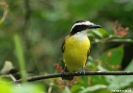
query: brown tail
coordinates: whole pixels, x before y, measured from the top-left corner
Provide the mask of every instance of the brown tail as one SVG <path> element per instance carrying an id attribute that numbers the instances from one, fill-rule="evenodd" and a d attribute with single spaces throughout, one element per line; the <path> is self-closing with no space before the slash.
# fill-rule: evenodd
<path id="1" fill-rule="evenodd" d="M 74 76 L 62 76 L 62 80 L 73 80 Z M 67 68 L 67 67 L 66 65 L 62 73 L 62 74 L 66 72 L 69 72 Z"/>

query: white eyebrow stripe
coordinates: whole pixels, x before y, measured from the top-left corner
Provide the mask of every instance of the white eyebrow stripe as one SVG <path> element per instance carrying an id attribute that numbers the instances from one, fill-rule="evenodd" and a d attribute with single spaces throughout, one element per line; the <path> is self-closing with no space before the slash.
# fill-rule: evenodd
<path id="1" fill-rule="evenodd" d="M 94 25 L 94 24 L 88 21 L 83 22 L 76 23 L 72 26 L 71 31 L 75 26 L 80 25 Z"/>

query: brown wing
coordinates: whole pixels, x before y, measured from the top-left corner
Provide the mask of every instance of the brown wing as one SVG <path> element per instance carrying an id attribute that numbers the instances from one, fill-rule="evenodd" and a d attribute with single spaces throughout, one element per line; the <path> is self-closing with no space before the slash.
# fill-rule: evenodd
<path id="1" fill-rule="evenodd" d="M 65 49 L 65 43 L 66 39 L 70 36 L 66 36 L 62 44 L 61 49 L 63 53 Z"/>

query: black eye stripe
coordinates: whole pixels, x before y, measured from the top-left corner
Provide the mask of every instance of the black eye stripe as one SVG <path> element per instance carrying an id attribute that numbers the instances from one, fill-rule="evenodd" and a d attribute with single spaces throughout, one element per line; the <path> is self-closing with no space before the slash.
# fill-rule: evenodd
<path id="1" fill-rule="evenodd" d="M 76 33 L 87 29 L 89 27 L 86 25 L 75 25 L 71 30 L 70 34 L 72 35 Z"/>
<path id="2" fill-rule="evenodd" d="M 89 26 L 85 25 L 78 25 L 74 27 L 77 28 L 82 28 L 80 29 L 84 28 L 83 29 Z"/>

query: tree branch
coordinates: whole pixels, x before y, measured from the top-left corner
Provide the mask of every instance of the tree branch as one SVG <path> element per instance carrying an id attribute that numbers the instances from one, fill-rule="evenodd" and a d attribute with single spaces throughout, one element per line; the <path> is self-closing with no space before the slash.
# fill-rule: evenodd
<path id="1" fill-rule="evenodd" d="M 63 73 L 51 74 L 47 75 L 43 75 L 37 76 L 29 77 L 26 79 L 28 83 L 29 82 L 35 81 L 39 80 L 53 78 L 65 76 L 76 76 L 89 75 L 133 75 L 133 72 L 131 71 L 109 71 L 111 72 L 103 71 L 91 71 L 89 72 L 84 72 L 86 73 L 78 72 L 68 72 L 61 74 Z M 16 83 L 21 83 L 22 79 L 18 80 L 12 82 Z"/>

